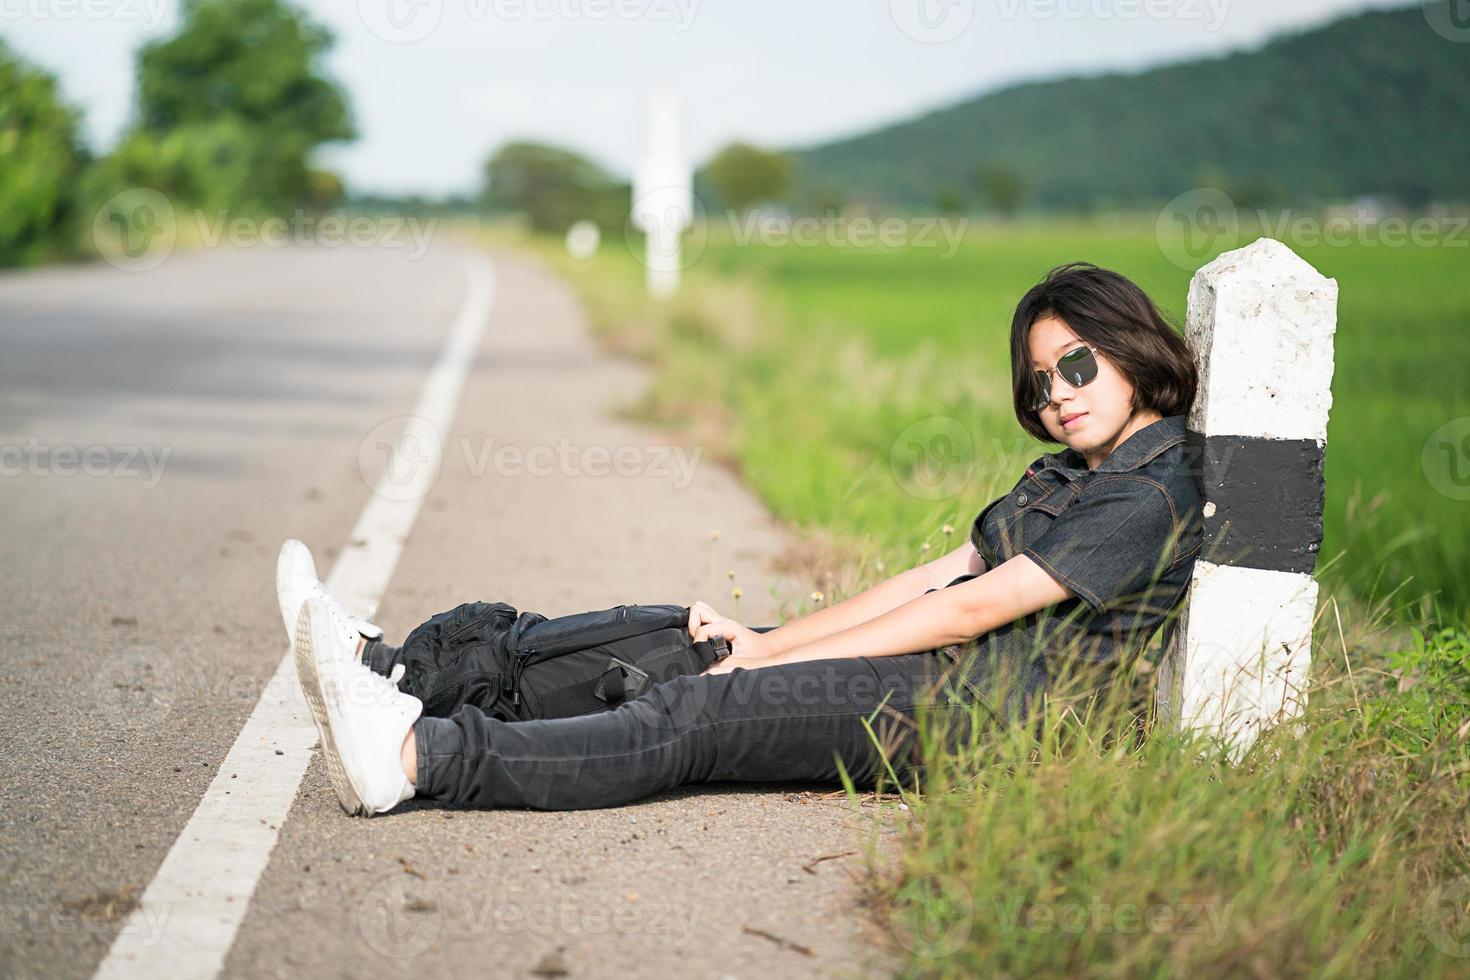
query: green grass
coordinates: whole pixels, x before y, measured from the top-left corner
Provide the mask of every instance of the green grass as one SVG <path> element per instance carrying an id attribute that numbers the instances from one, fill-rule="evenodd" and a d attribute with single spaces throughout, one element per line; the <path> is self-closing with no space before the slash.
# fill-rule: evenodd
<path id="1" fill-rule="evenodd" d="M 1464 803 L 1470 787 L 1470 635 L 1462 630 L 1424 636 L 1372 666 L 1360 663 L 1350 678 L 1327 635 L 1321 636 L 1312 702 L 1300 723 L 1270 731 L 1235 765 L 1206 741 L 1135 723 L 1134 708 L 1152 675 L 1137 675 L 1092 705 L 1082 696 L 1052 698 L 1035 728 L 993 726 L 958 748 L 943 748 L 931 725 L 924 725 L 925 792 L 903 794 L 913 816 L 898 863 L 871 862 L 871 903 L 907 963 L 906 976 L 1340 976 L 1429 977 L 1470 975 L 1470 834 Z"/>
<path id="2" fill-rule="evenodd" d="M 976 740 L 945 746 L 925 729 L 923 786 L 895 782 L 913 817 L 898 861 L 868 853 L 870 907 L 912 976 L 1470 976 L 1470 636 L 1456 619 L 1465 609 L 1464 573 L 1454 560 L 1470 542 L 1470 504 L 1452 498 L 1455 473 L 1421 465 L 1428 435 L 1470 405 L 1460 364 L 1470 313 L 1461 249 L 1359 247 L 1297 249 L 1341 286 L 1333 408 L 1328 435 L 1326 525 L 1310 704 L 1301 722 L 1269 733 L 1235 766 L 1207 743 L 1154 727 L 1147 713 L 1157 646 L 1135 661 L 1101 704 L 1061 689 L 1048 701 L 1038 727 L 976 725 Z M 821 568 L 851 571 L 830 592 L 835 599 L 951 546 L 984 504 L 1012 485 L 1023 463 L 1050 449 L 1022 435 L 1009 409 L 1007 326 L 1015 299 L 1051 265 L 1081 257 L 1132 276 L 1181 321 L 1189 273 L 1169 263 L 1146 228 L 1058 225 L 976 230 L 951 261 L 921 249 L 751 248 L 711 241 L 670 303 L 646 300 L 639 266 L 619 241 L 588 262 L 571 262 L 551 243 L 528 243 L 577 283 L 605 343 L 655 363 L 654 385 L 631 414 L 669 427 L 736 465 L 773 511 L 829 546 Z"/>

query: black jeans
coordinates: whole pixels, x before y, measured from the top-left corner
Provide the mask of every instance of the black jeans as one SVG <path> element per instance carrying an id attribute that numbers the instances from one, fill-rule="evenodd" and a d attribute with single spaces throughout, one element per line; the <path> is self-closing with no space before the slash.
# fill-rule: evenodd
<path id="1" fill-rule="evenodd" d="M 922 723 L 953 747 L 970 734 L 973 700 L 982 699 L 981 718 L 1025 706 L 1046 681 L 1040 666 L 1015 671 L 998 699 L 983 688 L 995 671 L 972 667 L 965 675 L 947 654 L 932 651 L 891 656 L 830 659 L 672 678 L 611 710 L 568 718 L 508 722 L 489 716 L 472 704 L 464 704 L 447 717 L 422 716 L 413 724 L 417 745 L 417 796 L 446 803 L 555 810 L 616 807 L 683 784 L 721 780 L 756 782 L 794 780 L 837 782 L 843 770 L 857 787 L 871 787 L 882 777 L 900 779 L 907 788 L 923 771 L 918 730 Z"/>

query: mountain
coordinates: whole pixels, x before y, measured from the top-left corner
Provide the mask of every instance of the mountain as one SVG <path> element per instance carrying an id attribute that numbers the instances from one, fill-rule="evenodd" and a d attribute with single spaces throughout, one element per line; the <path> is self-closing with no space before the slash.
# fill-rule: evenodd
<path id="1" fill-rule="evenodd" d="M 937 201 L 984 203 L 977 174 L 988 170 L 992 189 L 1021 181 L 1022 207 L 1043 210 L 1075 210 L 1154 205 L 1197 186 L 1222 187 L 1242 206 L 1337 201 L 1365 194 L 1386 194 L 1410 205 L 1470 198 L 1470 23 L 1456 34 L 1447 8 L 1446 4 L 1361 13 L 1312 30 L 1277 37 L 1259 48 L 1132 73 L 1113 73 L 1015 85 L 859 136 L 792 152 L 799 165 L 794 200 L 819 209 L 841 201 L 861 200 L 889 208 L 934 208 Z"/>

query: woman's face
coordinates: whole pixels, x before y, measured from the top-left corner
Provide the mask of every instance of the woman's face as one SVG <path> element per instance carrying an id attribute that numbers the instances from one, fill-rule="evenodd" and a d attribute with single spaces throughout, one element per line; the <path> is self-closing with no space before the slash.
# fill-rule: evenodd
<path id="1" fill-rule="evenodd" d="M 1090 468 L 1095 468 L 1134 431 L 1163 417 L 1151 410 L 1132 415 L 1130 405 L 1134 386 L 1100 351 L 1095 353 L 1099 368 L 1096 377 L 1080 388 L 1073 388 L 1055 372 L 1051 377 L 1051 398 L 1039 413 L 1045 427 L 1053 438 L 1082 454 Z M 1084 343 L 1061 319 L 1046 317 L 1035 322 L 1030 330 L 1029 343 L 1032 368 L 1039 371 L 1053 369 L 1061 355 Z M 1073 416 L 1071 423 L 1064 425 L 1062 420 Z"/>

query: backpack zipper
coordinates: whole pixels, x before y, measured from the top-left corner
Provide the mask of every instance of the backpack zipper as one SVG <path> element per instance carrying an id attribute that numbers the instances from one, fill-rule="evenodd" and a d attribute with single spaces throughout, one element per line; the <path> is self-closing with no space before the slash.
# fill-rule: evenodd
<path id="1" fill-rule="evenodd" d="M 531 655 L 535 652 L 534 648 L 529 648 L 523 652 L 517 652 L 512 660 L 510 674 L 505 693 L 512 694 L 512 707 L 519 707 L 520 701 L 520 679 L 525 664 Z"/>
<path id="2" fill-rule="evenodd" d="M 487 618 L 487 614 L 483 612 L 471 618 L 468 622 L 457 629 L 449 635 L 447 642 L 452 643 L 456 642 L 459 638 L 470 631 L 483 625 Z"/>

